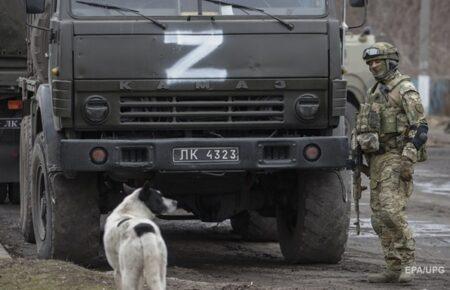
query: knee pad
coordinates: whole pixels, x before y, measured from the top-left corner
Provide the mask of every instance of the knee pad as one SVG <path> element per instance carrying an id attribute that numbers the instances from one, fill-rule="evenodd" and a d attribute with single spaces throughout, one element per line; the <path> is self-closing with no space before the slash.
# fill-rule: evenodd
<path id="1" fill-rule="evenodd" d="M 401 229 L 401 224 L 395 213 L 390 212 L 385 210 L 381 210 L 379 216 L 380 219 L 383 224 L 390 229 L 396 231 Z"/>
<path id="2" fill-rule="evenodd" d="M 373 228 L 377 235 L 381 235 L 382 231 L 382 224 L 381 220 L 376 214 L 372 214 L 371 219 L 371 223 Z"/>

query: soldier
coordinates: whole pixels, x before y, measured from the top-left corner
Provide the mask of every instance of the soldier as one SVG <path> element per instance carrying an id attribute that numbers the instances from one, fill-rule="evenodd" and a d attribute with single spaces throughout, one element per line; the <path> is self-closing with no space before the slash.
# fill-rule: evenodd
<path id="1" fill-rule="evenodd" d="M 409 77 L 398 72 L 399 55 L 397 49 L 389 43 L 379 42 L 363 51 L 363 58 L 377 82 L 368 92 L 366 103 L 361 105 L 356 124 L 356 139 L 369 165 L 370 183 L 370 204 L 373 212 L 371 222 L 374 230 L 380 238 L 386 264 L 386 269 L 382 273 L 370 274 L 368 280 L 373 283 L 383 283 L 410 282 L 413 278 L 412 274 L 404 269 L 413 265 L 415 258 L 415 240 L 406 219 L 405 208 L 413 189 L 413 164 L 426 159 L 425 143 L 427 138 L 428 126 L 424 116 L 424 111 L 419 94 L 411 82 Z"/>

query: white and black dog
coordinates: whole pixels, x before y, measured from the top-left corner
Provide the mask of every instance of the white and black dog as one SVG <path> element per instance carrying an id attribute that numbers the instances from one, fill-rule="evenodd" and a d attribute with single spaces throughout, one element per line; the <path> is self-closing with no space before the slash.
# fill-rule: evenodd
<path id="1" fill-rule="evenodd" d="M 158 227 L 152 220 L 155 218 L 155 214 L 160 214 L 174 211 L 177 207 L 177 202 L 173 200 L 163 197 L 159 191 L 151 188 L 149 182 L 146 182 L 143 187 L 135 190 L 118 205 L 107 219 L 105 224 L 104 245 L 106 256 L 110 265 L 114 270 L 114 275 L 116 284 L 119 289 L 142 289 L 145 280 L 150 289 L 166 289 L 166 282 L 167 249 Z"/>

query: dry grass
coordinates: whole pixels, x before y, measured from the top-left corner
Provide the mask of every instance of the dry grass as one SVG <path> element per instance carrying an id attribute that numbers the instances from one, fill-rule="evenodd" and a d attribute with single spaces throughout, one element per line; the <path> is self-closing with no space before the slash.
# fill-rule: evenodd
<path id="1" fill-rule="evenodd" d="M 15 259 L 0 259 L 0 289 L 28 289 L 32 290 L 65 289 L 90 289 L 94 290 L 107 289 L 114 289 L 114 282 L 111 274 L 89 270 L 67 262 L 51 260 L 37 260 Z"/>

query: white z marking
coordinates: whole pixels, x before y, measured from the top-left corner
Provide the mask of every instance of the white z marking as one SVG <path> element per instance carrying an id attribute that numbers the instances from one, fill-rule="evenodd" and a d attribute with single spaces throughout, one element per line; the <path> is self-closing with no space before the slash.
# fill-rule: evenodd
<path id="1" fill-rule="evenodd" d="M 223 32 L 219 30 L 209 31 L 210 35 L 192 35 L 193 31 L 177 31 L 176 34 L 166 34 L 164 39 L 165 43 L 174 43 L 180 45 L 199 46 L 179 60 L 170 68 L 166 70 L 168 80 L 169 79 L 184 78 L 219 78 L 223 79 L 227 77 L 227 72 L 225 69 L 205 68 L 191 68 L 197 63 L 212 52 L 223 43 Z"/>

